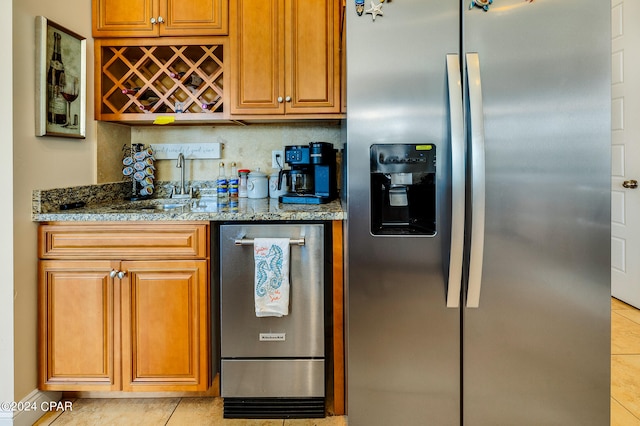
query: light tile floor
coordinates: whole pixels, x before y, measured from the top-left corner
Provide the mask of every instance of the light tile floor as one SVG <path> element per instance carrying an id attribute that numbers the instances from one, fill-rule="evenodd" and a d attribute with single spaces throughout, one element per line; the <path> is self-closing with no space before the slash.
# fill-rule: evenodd
<path id="1" fill-rule="evenodd" d="M 196 397 L 190 398 L 108 399 L 79 399 L 73 400 L 72 411 L 50 412 L 33 425 L 42 426 L 48 425 L 57 426 L 67 425 L 80 426 L 215 426 L 219 425 L 224 426 L 347 426 L 346 418 L 341 416 L 329 417 L 321 419 L 262 420 L 223 419 L 223 406 L 221 398 L 205 398 Z"/>
<path id="2" fill-rule="evenodd" d="M 611 380 L 611 426 L 640 426 L 640 310 L 639 310 L 616 299 L 612 298 L 612 305 Z"/>
<path id="3" fill-rule="evenodd" d="M 34 425 L 43 426 L 50 425 L 54 426 L 73 425 L 82 426 L 135 425 L 198 426 L 203 425 L 242 426 L 347 426 L 346 417 L 330 417 L 323 419 L 285 420 L 243 420 L 222 418 L 223 408 L 221 398 L 152 398 L 150 399 L 78 399 L 73 402 L 73 411 L 57 412 L 49 412 Z M 611 426 L 640 426 L 640 310 L 612 298 L 611 385 Z"/>

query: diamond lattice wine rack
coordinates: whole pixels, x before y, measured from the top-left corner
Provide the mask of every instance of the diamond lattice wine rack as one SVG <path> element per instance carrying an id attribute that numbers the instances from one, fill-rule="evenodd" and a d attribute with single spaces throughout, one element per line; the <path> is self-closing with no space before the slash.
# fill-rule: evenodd
<path id="1" fill-rule="evenodd" d="M 226 39 L 209 37 L 205 38 L 135 39 L 95 40 L 96 62 L 96 108 L 96 119 L 104 121 L 151 122 L 161 116 L 171 116 L 177 121 L 205 121 L 224 118 L 224 55 L 226 51 Z"/>

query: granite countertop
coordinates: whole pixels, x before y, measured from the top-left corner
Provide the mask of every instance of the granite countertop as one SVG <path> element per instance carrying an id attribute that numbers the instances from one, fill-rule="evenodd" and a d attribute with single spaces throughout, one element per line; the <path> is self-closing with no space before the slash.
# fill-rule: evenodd
<path id="1" fill-rule="evenodd" d="M 105 221 L 267 221 L 294 220 L 302 221 L 315 220 L 343 220 L 346 216 L 338 199 L 329 203 L 317 205 L 309 204 L 284 204 L 270 198 L 258 199 L 238 198 L 237 202 L 229 200 L 222 202 L 214 198 L 172 199 L 161 193 L 156 198 L 136 201 L 126 201 L 127 192 L 130 186 L 123 183 L 117 183 L 57 189 L 33 191 L 32 206 L 32 220 L 37 222 L 60 221 L 82 221 L 86 222 Z M 83 207 L 61 210 L 60 206 L 64 204 L 73 204 L 80 202 L 84 203 Z"/>

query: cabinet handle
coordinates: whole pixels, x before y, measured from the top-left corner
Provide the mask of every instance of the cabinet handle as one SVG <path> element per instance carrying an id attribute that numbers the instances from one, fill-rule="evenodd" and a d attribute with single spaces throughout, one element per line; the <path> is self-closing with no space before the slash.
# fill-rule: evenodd
<path id="1" fill-rule="evenodd" d="M 278 97 L 277 100 L 278 103 L 282 103 L 283 102 L 283 98 L 282 97 Z"/>
<path id="2" fill-rule="evenodd" d="M 113 270 L 112 270 L 109 275 L 111 278 L 115 278 L 118 272 L 119 271 Z"/>
<path id="3" fill-rule="evenodd" d="M 286 102 L 291 102 L 291 97 L 289 96 L 288 95 L 285 99 Z"/>
<path id="4" fill-rule="evenodd" d="M 235 239 L 233 243 L 237 246 L 250 246 L 254 245 L 254 240 L 252 239 L 240 238 L 242 239 Z M 302 237 L 298 239 L 290 239 L 290 245 L 294 245 L 303 246 L 305 245 L 305 239 L 306 238 Z"/>
<path id="5" fill-rule="evenodd" d="M 119 271 L 117 274 L 117 275 L 119 279 L 123 279 L 126 275 L 126 272 L 122 271 Z"/>

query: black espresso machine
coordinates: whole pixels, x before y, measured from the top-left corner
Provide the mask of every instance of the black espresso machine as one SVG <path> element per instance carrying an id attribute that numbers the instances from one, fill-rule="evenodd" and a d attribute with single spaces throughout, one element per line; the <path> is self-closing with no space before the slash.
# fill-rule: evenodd
<path id="1" fill-rule="evenodd" d="M 292 146 L 285 146 L 285 163 L 289 164 L 291 170 L 282 170 L 281 173 L 290 175 L 290 192 L 279 197 L 279 202 L 293 204 L 322 204 L 330 202 L 337 197 L 336 162 L 336 151 L 331 143 L 325 142 L 312 142 L 307 146 L 298 145 Z M 282 177 L 277 182 L 282 183 Z"/>

